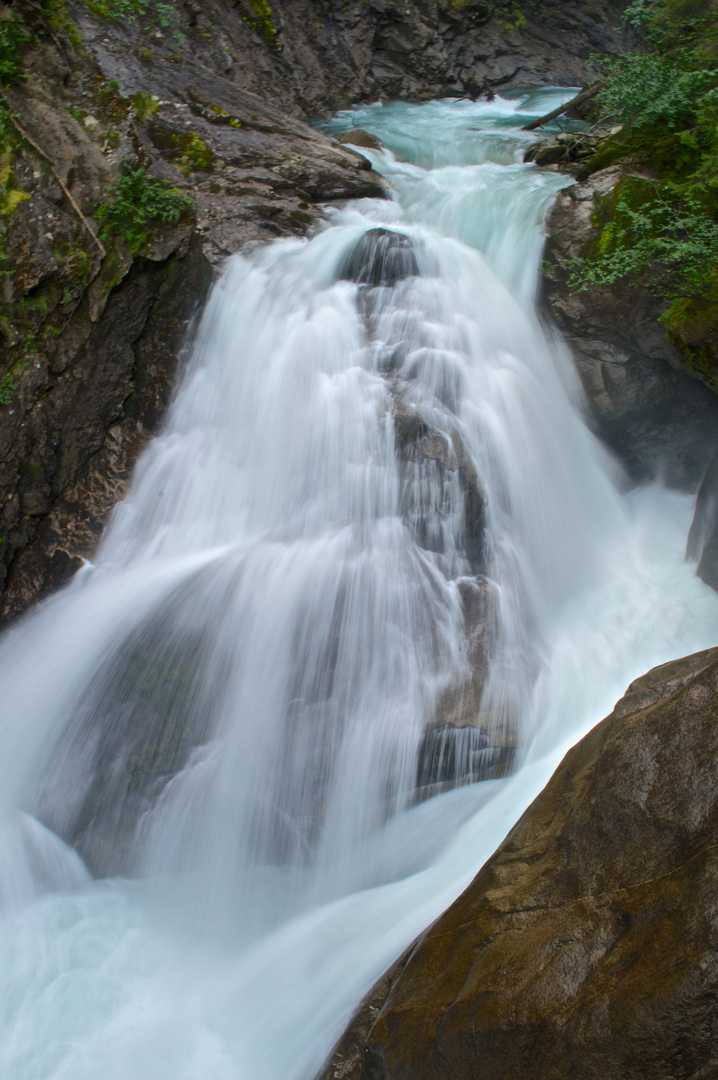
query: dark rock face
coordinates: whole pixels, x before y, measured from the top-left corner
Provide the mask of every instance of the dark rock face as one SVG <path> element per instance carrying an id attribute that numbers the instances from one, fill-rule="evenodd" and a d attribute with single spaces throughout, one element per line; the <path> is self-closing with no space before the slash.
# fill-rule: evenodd
<path id="1" fill-rule="evenodd" d="M 323 115 L 359 101 L 402 97 L 415 100 L 469 92 L 487 79 L 496 86 L 504 83 L 582 85 L 596 71 L 590 57 L 623 51 L 633 39 L 634 32 L 621 21 L 624 0 L 597 0 L 592 4 L 558 0 L 525 0 L 519 5 L 475 0 L 457 5 L 450 0 L 406 0 L 400 5 L 381 0 L 332 0 L 322 6 L 310 0 L 281 0 L 272 4 L 270 20 L 262 27 L 249 0 L 219 0 L 210 7 L 198 0 L 176 6 L 177 24 L 161 36 L 143 34 L 135 24 L 119 28 L 109 37 L 101 23 L 93 46 L 99 55 L 118 57 L 120 33 L 134 39 L 131 52 L 144 51 L 140 72 L 145 85 L 164 98 L 158 82 L 166 71 L 185 65 L 214 72 L 237 87 L 263 97 L 285 113 L 306 116 Z M 177 30 L 185 36 L 187 44 L 177 44 Z"/>
<path id="2" fill-rule="evenodd" d="M 212 279 L 212 266 L 250 242 L 287 234 L 301 235 L 320 213 L 323 202 L 385 193 L 366 160 L 195 62 L 193 57 L 156 68 L 150 77 L 125 29 L 88 20 L 84 25 L 86 51 L 80 56 L 65 33 L 32 21 L 36 42 L 24 57 L 27 77 L 6 93 L 13 112 L 45 156 L 28 143 L 19 143 L 12 162 L 12 182 L 21 196 L 16 208 L 0 225 L 11 270 L 4 269 L 0 294 L 0 376 L 6 389 L 0 404 L 0 619 L 8 619 L 69 578 L 93 552 L 110 510 L 123 495 L 135 460 L 161 420 L 188 327 L 203 302 Z M 59 176 L 89 219 L 125 160 L 133 167 L 142 164 L 192 196 L 196 210 L 178 223 L 151 231 L 139 252 L 132 253 L 123 242 L 106 238 L 104 256 L 61 189 Z M 18 1 L 13 10 L 33 19 L 34 9 Z"/>
<path id="3" fill-rule="evenodd" d="M 687 542 L 686 558 L 697 562 L 697 575 L 718 592 L 718 454 L 713 459 L 704 477 L 698 492 L 694 516 Z"/>
<path id="4" fill-rule="evenodd" d="M 372 992 L 337 1047 L 323 1080 L 511 1080 L 528 1075 L 554 1080 L 696 1080 L 718 1075 L 718 1053 L 714 1036 L 718 971 L 716 948 L 718 856 L 718 648 L 658 667 L 632 684 L 611 715 L 570 751 L 550 781 L 466 891 L 393 967 Z"/>
<path id="5" fill-rule="evenodd" d="M 569 260 L 584 256 L 599 234 L 592 218 L 601 197 L 608 195 L 622 174 L 611 168 L 559 194 L 547 224 L 546 260 L 552 274 L 543 278 L 543 304 L 571 348 L 597 433 L 619 457 L 632 480 L 639 482 L 657 478 L 673 488 L 694 489 L 718 447 L 718 398 L 707 386 L 687 374 L 662 325 L 657 320 L 662 309 L 659 299 L 619 284 L 613 289 L 592 289 L 584 293 L 570 294 L 566 285 Z"/>
<path id="6" fill-rule="evenodd" d="M 418 276 L 419 271 L 411 240 L 406 236 L 384 228 L 373 228 L 364 233 L 339 271 L 339 279 L 371 286 L 393 286 L 396 282 L 412 276 Z"/>
<path id="7" fill-rule="evenodd" d="M 2 613 L 7 620 L 51 588 L 69 578 L 96 546 L 107 515 L 123 493 L 135 460 L 163 417 L 185 332 L 211 281 L 211 271 L 196 242 L 159 263 L 137 260 L 121 285 L 112 291 L 100 321 L 90 322 L 87 297 L 54 343 L 54 351 L 36 356 L 34 366 L 21 374 L 24 396 L 3 409 L 0 440 L 3 505 L 0 516 L 6 539 L 1 552 L 8 559 Z M 62 355 L 61 369 L 57 371 L 57 355 Z"/>

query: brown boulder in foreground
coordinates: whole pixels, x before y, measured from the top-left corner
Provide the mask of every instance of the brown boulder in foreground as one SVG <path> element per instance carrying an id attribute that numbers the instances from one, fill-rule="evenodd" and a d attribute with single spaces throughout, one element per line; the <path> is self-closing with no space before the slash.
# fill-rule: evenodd
<path id="1" fill-rule="evenodd" d="M 550 781 L 469 887 L 378 984 L 337 1047 L 324 1080 L 540 1080 L 715 1080 L 718 1068 L 718 648 L 658 667 L 633 683 L 613 712 L 568 753 Z"/>

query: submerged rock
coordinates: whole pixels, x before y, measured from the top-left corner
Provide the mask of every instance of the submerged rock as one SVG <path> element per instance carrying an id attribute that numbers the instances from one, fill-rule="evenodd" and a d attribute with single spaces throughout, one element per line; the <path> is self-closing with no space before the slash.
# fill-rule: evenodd
<path id="1" fill-rule="evenodd" d="M 406 278 L 419 275 L 419 268 L 411 239 L 405 235 L 383 228 L 374 228 L 364 233 L 339 270 L 339 278 L 363 285 L 374 286 L 391 286 Z"/>
<path id="2" fill-rule="evenodd" d="M 718 855 L 718 648 L 655 668 L 633 683 L 610 715 L 569 752 L 547 785 L 466 891 L 387 973 L 366 1000 L 322 1075 L 327 1080 L 510 1080 L 527 1074 L 553 1080 L 697 1080 L 718 1075 L 718 1049 L 713 1035 L 718 977 L 716 950 Z"/>
<path id="3" fill-rule="evenodd" d="M 402 511 L 405 521 L 410 525 L 416 542 L 425 549 L 444 553 L 442 534 L 435 529 L 442 517 L 447 519 L 457 511 L 456 503 L 460 503 L 461 518 L 460 545 L 474 573 L 485 571 L 485 524 L 486 498 L 472 463 L 465 452 L 457 431 L 450 436 L 433 429 L 397 395 L 393 404 L 394 431 L 402 481 Z M 427 502 L 421 481 L 424 472 L 432 470 L 447 491 L 442 507 Z M 450 491 L 455 481 L 456 492 Z"/>
<path id="4" fill-rule="evenodd" d="M 697 565 L 696 573 L 700 578 L 718 592 L 718 453 L 709 465 L 698 492 L 694 516 L 688 538 L 685 558 L 695 561 Z"/>

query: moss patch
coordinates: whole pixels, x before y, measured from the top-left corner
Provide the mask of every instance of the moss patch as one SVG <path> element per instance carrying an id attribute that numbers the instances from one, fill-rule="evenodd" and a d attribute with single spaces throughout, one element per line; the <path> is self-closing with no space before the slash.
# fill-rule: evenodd
<path id="1" fill-rule="evenodd" d="M 718 303 L 713 303 L 703 300 L 680 298 L 674 302 L 661 320 L 665 324 L 669 339 L 679 352 L 688 370 L 704 379 L 714 390 L 718 391 Z"/>

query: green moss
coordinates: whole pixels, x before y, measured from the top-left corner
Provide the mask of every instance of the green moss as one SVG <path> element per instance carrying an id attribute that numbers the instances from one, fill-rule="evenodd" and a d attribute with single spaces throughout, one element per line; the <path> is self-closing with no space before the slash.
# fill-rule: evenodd
<path id="1" fill-rule="evenodd" d="M 71 104 L 66 111 L 79 123 L 83 123 L 84 119 L 88 114 L 86 110 Z"/>
<path id="2" fill-rule="evenodd" d="M 87 7 L 94 13 L 105 19 L 112 21 L 122 20 L 133 21 L 146 13 L 148 6 L 146 0 L 85 0 Z"/>
<path id="3" fill-rule="evenodd" d="M 213 104 L 208 107 L 211 115 L 208 117 L 212 123 L 219 124 L 225 124 L 237 128 L 242 128 L 242 122 L 235 116 L 219 106 Z"/>
<path id="4" fill-rule="evenodd" d="M 184 135 L 174 135 L 172 141 L 178 152 L 178 156 L 175 160 L 175 164 L 186 174 L 195 171 L 207 171 L 211 169 L 214 159 L 214 155 L 211 149 L 196 135 L 189 133 Z"/>
<path id="5" fill-rule="evenodd" d="M 0 23 L 0 83 L 5 85 L 14 79 L 19 73 L 24 50 L 33 40 L 33 36 L 18 16 L 7 8 L 3 7 Z"/>
<path id="6" fill-rule="evenodd" d="M 716 390 L 718 390 L 718 303 L 688 298 L 677 298 L 661 319 L 665 326 L 669 338 L 680 354 L 688 370 L 695 375 L 699 376 Z M 714 284 L 718 289 L 718 280 Z"/>
<path id="7" fill-rule="evenodd" d="M 514 3 L 511 5 L 506 5 L 501 8 L 493 15 L 496 22 L 507 34 L 514 35 L 524 30 L 527 25 L 527 20 L 518 3 Z"/>
<path id="8" fill-rule="evenodd" d="M 92 257 L 85 247 L 76 242 L 59 242 L 54 247 L 54 252 L 57 258 L 64 264 L 64 268 L 76 281 L 84 286 L 88 284 L 92 273 L 93 265 Z M 69 302 L 63 299 L 62 303 Z"/>
<path id="9" fill-rule="evenodd" d="M 0 380 L 0 405 L 6 406 L 11 404 L 17 391 L 17 385 L 9 374 L 5 374 Z"/>
<path id="10" fill-rule="evenodd" d="M 272 44 L 276 40 L 277 32 L 272 19 L 272 9 L 267 0 L 246 0 L 252 14 L 243 14 L 242 18 L 253 32 L 260 33 L 268 44 Z"/>
<path id="11" fill-rule="evenodd" d="M 15 186 L 15 177 L 11 166 L 8 162 L 0 163 L 0 215 L 5 218 L 10 217 L 21 203 L 31 198 L 31 194 Z"/>
<path id="12" fill-rule="evenodd" d="M 159 108 L 159 102 L 157 97 L 147 92 L 138 92 L 132 98 L 132 104 L 135 115 L 140 122 L 144 122 L 156 114 Z"/>

